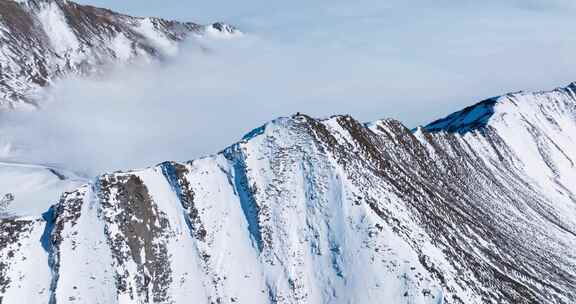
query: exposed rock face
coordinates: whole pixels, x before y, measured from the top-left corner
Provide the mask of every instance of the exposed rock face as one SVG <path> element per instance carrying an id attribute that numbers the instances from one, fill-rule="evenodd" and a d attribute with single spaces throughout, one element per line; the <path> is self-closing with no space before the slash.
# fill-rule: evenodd
<path id="1" fill-rule="evenodd" d="M 242 141 L 216 155 L 182 164 L 167 162 L 145 170 L 104 175 L 92 183 L 65 195 L 45 219 L 7 219 L 0 222 L 0 263 L 0 302 L 19 303 L 25 291 L 36 296 L 31 303 L 136 303 L 383 303 L 576 303 L 576 167 L 576 85 L 550 92 L 533 94 L 517 93 L 491 99 L 412 132 L 394 119 L 363 124 L 346 115 L 319 120 L 303 115 L 278 119 L 248 134 Z M 44 248 L 39 240 L 43 232 Z"/>
<path id="2" fill-rule="evenodd" d="M 223 23 L 217 23 L 205 26 L 197 24 L 172 21 L 156 18 L 141 18 L 124 15 L 105 9 L 81 5 L 65 0 L 0 0 L 0 110 L 15 107 L 25 107 L 33 105 L 40 88 L 47 86 L 55 79 L 70 74 L 87 74 L 99 72 L 102 67 L 111 63 L 127 63 L 139 58 L 144 60 L 158 58 L 175 54 L 181 41 L 191 35 L 221 35 L 228 36 L 240 34 L 236 29 Z"/>

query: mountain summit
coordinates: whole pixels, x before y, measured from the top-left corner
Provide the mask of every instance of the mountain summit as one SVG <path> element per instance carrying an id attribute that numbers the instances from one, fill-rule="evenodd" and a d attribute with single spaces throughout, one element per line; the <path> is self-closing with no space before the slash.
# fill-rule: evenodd
<path id="1" fill-rule="evenodd" d="M 34 106 L 36 93 L 56 79 L 71 74 L 84 75 L 98 72 L 102 66 L 113 63 L 127 63 L 137 59 L 148 60 L 174 55 L 178 50 L 178 44 L 190 35 L 217 35 L 225 37 L 240 35 L 239 31 L 231 26 L 220 22 L 208 25 L 201 25 L 194 23 L 173 21 L 157 18 L 145 18 L 128 16 L 105 9 L 82 5 L 70 1 L 58 0 L 0 0 L 0 109 Z"/>
<path id="2" fill-rule="evenodd" d="M 184 163 L 167 162 L 147 169 L 103 175 L 68 193 L 43 216 L 6 218 L 0 221 L 0 299 L 5 303 L 307 303 L 574 303 L 576 299 L 576 196 L 574 192 L 576 177 L 576 100 L 573 86 L 548 92 L 510 94 L 485 101 L 414 131 L 391 119 L 364 124 L 344 115 L 319 120 L 303 115 L 280 118 L 260 127 L 217 155 Z"/>

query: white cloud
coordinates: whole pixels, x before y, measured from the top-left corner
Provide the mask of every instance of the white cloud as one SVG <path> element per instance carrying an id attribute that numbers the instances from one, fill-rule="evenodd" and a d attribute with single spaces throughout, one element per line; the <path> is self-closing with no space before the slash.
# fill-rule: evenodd
<path id="1" fill-rule="evenodd" d="M 519 2 L 477 4 L 469 1 L 457 5 L 450 1 L 441 1 L 436 6 L 420 1 L 402 4 L 365 1 L 360 4 L 322 2 L 296 14 L 291 5 L 242 19 L 246 30 L 258 33 L 260 39 L 250 35 L 242 40 L 207 42 L 212 52 L 205 52 L 193 41 L 175 58 L 165 64 L 117 70 L 104 79 L 69 79 L 58 84 L 54 91 L 55 101 L 36 113 L 4 113 L 0 118 L 0 132 L 20 149 L 12 155 L 27 162 L 56 164 L 92 174 L 113 170 L 146 166 L 166 160 L 186 160 L 216 152 L 239 139 L 251 129 L 278 116 L 285 116 L 299 111 L 316 116 L 349 113 L 361 120 L 368 121 L 385 117 L 395 117 L 412 126 L 432 120 L 482 98 L 519 89 L 545 89 L 574 80 L 575 63 L 572 59 L 576 46 L 568 21 L 572 18 L 561 14 L 518 8 Z"/>
<path id="2" fill-rule="evenodd" d="M 163 64 L 119 69 L 100 79 L 68 79 L 57 83 L 51 93 L 52 101 L 43 103 L 41 112 L 2 113 L 0 125 L 3 138 L 13 146 L 3 157 L 34 163 L 51 164 L 90 174 L 119 169 L 126 169 L 151 165 L 166 160 L 187 160 L 218 151 L 241 138 L 244 133 L 275 117 L 289 115 L 298 111 L 320 116 L 349 112 L 362 113 L 365 118 L 377 108 L 397 106 L 399 101 L 390 100 L 389 105 L 376 105 L 387 95 L 386 87 L 394 83 L 383 71 L 399 69 L 394 62 L 381 61 L 369 54 L 362 54 L 346 49 L 329 47 L 322 49 L 273 43 L 248 36 L 241 40 L 210 42 L 208 53 L 194 41 L 182 51 L 183 55 Z M 407 77 L 397 72 L 394 78 Z"/>

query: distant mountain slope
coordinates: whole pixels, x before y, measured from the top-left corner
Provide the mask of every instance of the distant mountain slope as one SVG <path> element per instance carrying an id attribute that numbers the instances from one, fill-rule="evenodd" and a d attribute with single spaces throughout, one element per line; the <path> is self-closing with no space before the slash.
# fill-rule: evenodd
<path id="1" fill-rule="evenodd" d="M 70 74 L 87 74 L 97 72 L 103 65 L 111 63 L 126 63 L 138 58 L 147 59 L 158 58 L 175 54 L 178 49 L 178 43 L 190 35 L 218 35 L 225 36 L 238 35 L 239 31 L 223 22 L 205 26 L 193 23 L 186 23 L 154 18 L 143 18 L 124 15 L 105 9 L 81 5 L 66 0 L 0 0 L 0 109 L 29 106 L 34 103 L 34 97 L 40 88 L 47 86 L 55 79 Z"/>
<path id="2" fill-rule="evenodd" d="M 31 303 L 512 303 L 576 303 L 576 167 L 576 87 L 571 86 L 550 92 L 509 94 L 475 106 L 412 132 L 395 119 L 363 124 L 346 115 L 320 120 L 301 115 L 273 120 L 217 155 L 183 164 L 167 162 L 151 168 L 129 172 L 107 174 L 63 196 L 61 201 L 42 217 L 4 219 L 0 223 L 0 296 L 5 304 L 27 300 Z"/>

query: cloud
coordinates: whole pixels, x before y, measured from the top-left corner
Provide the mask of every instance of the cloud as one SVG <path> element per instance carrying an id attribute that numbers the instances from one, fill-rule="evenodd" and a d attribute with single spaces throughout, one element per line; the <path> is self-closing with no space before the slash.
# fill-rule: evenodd
<path id="1" fill-rule="evenodd" d="M 275 117 L 302 111 L 316 115 L 326 115 L 346 111 L 354 98 L 361 98 L 361 93 L 351 94 L 359 89 L 372 90 L 380 84 L 377 76 L 367 81 L 366 61 L 357 55 L 338 53 L 329 54 L 322 50 L 277 45 L 252 37 L 241 40 L 192 42 L 181 51 L 182 55 L 161 64 L 141 65 L 118 69 L 101 78 L 73 78 L 58 82 L 48 94 L 51 98 L 43 103 L 41 111 L 2 113 L 0 125 L 3 141 L 11 145 L 4 153 L 3 158 L 26 162 L 56 165 L 88 174 L 95 174 L 113 170 L 142 167 L 166 160 L 187 160 L 215 152 L 236 141 L 253 128 Z M 359 57 L 354 62 L 344 56 Z"/>

